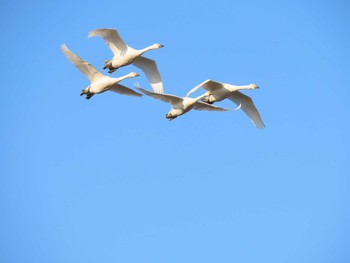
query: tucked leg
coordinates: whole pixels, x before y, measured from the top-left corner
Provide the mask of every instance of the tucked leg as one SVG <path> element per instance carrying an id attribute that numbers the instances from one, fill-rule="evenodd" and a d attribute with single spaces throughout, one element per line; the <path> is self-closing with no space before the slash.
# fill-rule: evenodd
<path id="1" fill-rule="evenodd" d="M 88 100 L 95 94 L 91 93 L 87 93 L 89 94 L 86 94 L 86 99 Z"/>

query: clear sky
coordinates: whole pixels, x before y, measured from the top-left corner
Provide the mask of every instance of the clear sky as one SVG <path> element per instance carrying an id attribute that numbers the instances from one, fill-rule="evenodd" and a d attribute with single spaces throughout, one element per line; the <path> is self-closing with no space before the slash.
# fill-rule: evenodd
<path id="1" fill-rule="evenodd" d="M 0 263 L 116 262 L 121 263 L 210 263 L 214 262 L 269 263 L 350 262 L 350 156 L 349 152 L 350 116 L 350 5 L 348 1 L 318 1 L 304 0 L 282 1 L 221 1 L 139 1 L 4 1 L 0 5 L 2 95 L 0 99 Z M 102 27 L 116 28 L 127 43 L 134 48 L 142 48 L 158 42 L 165 45 L 163 49 L 148 52 L 145 56 L 157 61 L 166 92 L 182 96 L 190 89 L 208 78 L 237 85 L 256 83 L 261 89 L 243 92 L 252 97 L 266 125 L 266 129 L 258 130 L 242 112 L 205 112 L 193 111 L 170 122 L 164 118 L 171 106 L 148 97 L 134 98 L 106 92 L 88 101 L 78 95 L 89 82 L 66 58 L 58 48 L 64 42 L 74 52 L 102 70 L 104 60 L 111 58 L 112 54 L 101 38 L 87 38 L 88 31 Z M 122 83 L 132 88 L 136 80 L 146 89 L 151 89 L 142 72 L 130 65 L 112 74 L 116 77 L 134 70 L 142 74 L 139 78 L 127 80 Z M 227 107 L 234 106 L 229 100 L 216 105 Z"/>

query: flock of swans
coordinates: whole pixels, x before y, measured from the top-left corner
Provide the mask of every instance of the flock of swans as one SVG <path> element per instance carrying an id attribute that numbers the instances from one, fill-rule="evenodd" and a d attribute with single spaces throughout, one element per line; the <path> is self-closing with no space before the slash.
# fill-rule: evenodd
<path id="1" fill-rule="evenodd" d="M 189 91 L 185 97 L 181 97 L 164 93 L 162 81 L 156 62 L 143 56 L 146 51 L 163 48 L 163 45 L 157 43 L 140 50 L 132 48 L 125 43 L 115 29 L 97 29 L 89 32 L 88 37 L 98 36 L 104 40 L 113 53 L 113 57 L 105 62 L 103 69 L 109 69 L 108 73 L 114 73 L 117 69 L 131 64 L 141 69 L 145 74 L 153 90 L 149 91 L 140 87 L 138 83 L 135 85 L 136 89 L 146 95 L 164 102 L 171 104 L 172 108 L 166 115 L 167 119 L 172 120 L 179 116 L 184 114 L 191 110 L 225 111 L 242 109 L 252 121 L 257 128 L 264 128 L 265 126 L 259 113 L 250 97 L 240 92 L 240 90 L 248 89 L 251 90 L 260 88 L 256 84 L 252 84 L 239 86 L 225 83 L 221 83 L 213 80 L 207 80 L 201 83 Z M 93 96 L 108 91 L 112 91 L 124 95 L 141 97 L 142 94 L 134 90 L 118 83 L 122 80 L 139 76 L 135 71 L 117 78 L 106 76 L 99 71 L 92 65 L 75 54 L 63 43 L 61 50 L 65 55 L 89 80 L 90 84 L 87 88 L 83 89 L 80 95 L 85 95 L 87 100 Z M 211 104 L 223 100 L 228 99 L 235 103 L 238 107 L 233 109 L 222 108 Z M 194 98 L 188 96 L 201 88 L 207 91 L 203 94 Z"/>

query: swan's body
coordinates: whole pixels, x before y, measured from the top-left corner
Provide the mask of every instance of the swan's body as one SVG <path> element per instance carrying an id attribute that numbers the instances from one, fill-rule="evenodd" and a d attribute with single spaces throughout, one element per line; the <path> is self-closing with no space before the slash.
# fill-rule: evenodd
<path id="1" fill-rule="evenodd" d="M 65 44 L 61 45 L 61 50 L 70 61 L 90 80 L 91 84 L 87 88 L 83 89 L 80 95 L 86 95 L 86 99 L 90 99 L 94 94 L 99 94 L 109 90 L 113 91 L 120 94 L 131 96 L 142 96 L 142 94 L 138 93 L 131 89 L 117 83 L 125 79 L 139 76 L 137 73 L 133 72 L 118 78 L 114 78 L 106 76 L 101 73 L 94 67 L 89 63 L 79 57 L 67 48 Z"/>
<path id="2" fill-rule="evenodd" d="M 145 94 L 154 98 L 170 104 L 172 105 L 172 109 L 166 114 L 166 119 L 172 120 L 179 116 L 184 114 L 193 109 L 197 110 L 220 111 L 227 111 L 231 109 L 222 108 L 205 103 L 198 101 L 208 95 L 204 94 L 195 98 L 181 97 L 169 94 L 161 94 L 145 90 L 139 87 L 136 88 Z"/>
<path id="3" fill-rule="evenodd" d="M 104 69 L 108 68 L 110 73 L 115 72 L 118 68 L 132 64 L 141 69 L 145 73 L 150 84 L 154 91 L 159 93 L 163 93 L 163 86 L 159 72 L 155 61 L 144 57 L 143 58 L 142 54 L 150 50 L 158 49 L 164 46 L 157 43 L 143 49 L 137 50 L 129 46 L 124 42 L 115 29 L 97 29 L 89 32 L 88 37 L 98 36 L 102 37 L 113 53 L 114 55 L 112 59 L 105 61 Z"/>
<path id="4" fill-rule="evenodd" d="M 260 88 L 256 84 L 252 84 L 240 86 L 224 83 L 217 82 L 212 80 L 206 80 L 198 85 L 188 92 L 186 96 L 188 96 L 199 88 L 203 88 L 208 91 L 208 95 L 201 100 L 207 103 L 212 104 L 218 101 L 221 101 L 227 98 L 234 102 L 235 104 L 240 105 L 242 109 L 248 116 L 252 121 L 257 128 L 264 128 L 265 126 L 259 113 L 254 104 L 252 99 L 248 96 L 247 96 L 238 91 L 240 90 L 247 89 L 255 89 Z"/>

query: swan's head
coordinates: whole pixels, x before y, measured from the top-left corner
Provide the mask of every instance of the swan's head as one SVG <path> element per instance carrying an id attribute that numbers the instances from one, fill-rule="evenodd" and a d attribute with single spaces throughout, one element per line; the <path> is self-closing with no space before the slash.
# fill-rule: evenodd
<path id="1" fill-rule="evenodd" d="M 160 48 L 164 47 L 164 45 L 157 43 L 152 46 L 157 49 Z"/>
<path id="2" fill-rule="evenodd" d="M 172 120 L 176 118 L 178 116 L 174 116 L 171 111 L 167 113 L 165 117 L 169 120 L 171 121 Z"/>
<path id="3" fill-rule="evenodd" d="M 253 83 L 249 85 L 253 88 L 251 89 L 259 89 L 259 85 L 258 87 L 255 83 Z"/>
<path id="4" fill-rule="evenodd" d="M 132 78 L 140 76 L 139 74 L 135 72 L 132 72 L 128 75 Z"/>

